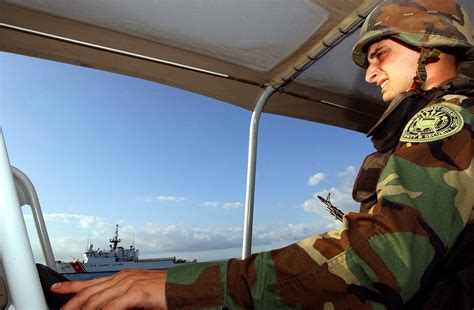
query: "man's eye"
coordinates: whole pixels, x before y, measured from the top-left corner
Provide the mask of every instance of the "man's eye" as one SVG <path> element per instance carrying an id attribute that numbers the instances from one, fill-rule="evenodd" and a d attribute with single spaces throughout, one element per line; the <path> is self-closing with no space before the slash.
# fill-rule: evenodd
<path id="1" fill-rule="evenodd" d="M 384 53 L 385 55 L 385 51 L 381 51 L 377 52 L 375 56 L 376 58 L 380 58 Z"/>

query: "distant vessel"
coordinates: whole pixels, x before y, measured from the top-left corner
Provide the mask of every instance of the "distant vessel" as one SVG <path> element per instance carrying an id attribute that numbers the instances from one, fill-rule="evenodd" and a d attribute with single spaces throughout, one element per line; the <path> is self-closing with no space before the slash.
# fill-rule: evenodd
<path id="1" fill-rule="evenodd" d="M 176 257 L 172 257 L 145 259 L 139 259 L 139 251 L 132 244 L 128 250 L 117 245 L 123 240 L 118 237 L 118 229 L 119 225 L 116 226 L 115 236 L 109 240 L 111 244 L 110 251 L 94 250 L 91 243 L 83 255 L 83 259 L 76 259 L 71 262 L 56 261 L 57 272 L 64 274 L 84 273 L 107 272 L 115 272 L 120 270 L 133 268 L 164 270 L 172 268 L 181 264 L 192 263 L 182 259 L 176 259 Z"/>

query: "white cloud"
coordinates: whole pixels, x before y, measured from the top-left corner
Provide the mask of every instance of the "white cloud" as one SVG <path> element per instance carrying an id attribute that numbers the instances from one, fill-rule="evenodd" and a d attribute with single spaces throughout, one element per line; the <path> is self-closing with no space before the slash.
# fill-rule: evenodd
<path id="1" fill-rule="evenodd" d="M 158 196 L 148 196 L 137 198 L 137 200 L 148 203 L 161 202 L 180 202 L 184 201 L 189 200 L 187 197 L 171 196 L 165 195 L 162 195 Z"/>
<path id="2" fill-rule="evenodd" d="M 84 251 L 88 245 L 88 241 L 86 237 L 73 237 L 64 236 L 60 237 L 55 237 L 51 239 L 52 248 L 56 259 L 64 260 L 66 261 L 77 258 L 81 258 Z M 94 244 L 94 248 L 98 248 L 95 246 Z"/>
<path id="3" fill-rule="evenodd" d="M 102 240 L 107 241 L 113 234 L 115 224 L 110 223 L 104 218 L 95 216 L 76 214 L 54 213 L 43 213 L 44 218 L 55 257 L 59 259 L 65 259 L 69 260 L 73 257 L 77 258 L 81 257 L 84 250 L 87 247 L 88 239 L 95 240 Z M 32 214 L 25 214 L 24 216 L 30 236 L 30 240 L 35 257 L 39 261 L 44 261 L 40 245 L 35 233 L 36 229 L 34 226 Z M 63 231 L 68 231 L 68 235 L 63 235 Z M 60 236 L 57 231 L 61 232 Z"/>
<path id="4" fill-rule="evenodd" d="M 357 173 L 356 169 L 353 165 L 349 165 L 344 171 L 338 173 L 338 177 L 341 178 L 341 186 L 347 187 L 351 189 L 352 191 L 353 184 L 355 180 L 356 174 Z"/>
<path id="5" fill-rule="evenodd" d="M 225 202 L 223 207 L 226 209 L 233 209 L 242 208 L 244 206 L 242 202 L 227 202 L 226 204 Z"/>
<path id="6" fill-rule="evenodd" d="M 184 201 L 188 199 L 186 197 L 168 196 L 159 196 L 155 198 L 159 201 L 179 202 Z"/>
<path id="7" fill-rule="evenodd" d="M 205 207 L 209 207 L 213 208 L 218 207 L 219 203 L 215 201 L 210 201 L 208 202 L 204 202 L 203 205 Z"/>
<path id="8" fill-rule="evenodd" d="M 98 232 L 103 230 L 101 228 L 107 228 L 110 226 L 104 218 L 95 216 L 75 214 L 55 213 L 44 213 L 43 216 L 46 223 L 53 223 L 74 224 L 82 228 L 91 229 Z M 32 219 L 32 215 L 27 213 L 24 217 L 29 220 Z"/>
<path id="9" fill-rule="evenodd" d="M 262 228 L 258 228 L 254 229 L 254 239 L 260 242 L 256 243 L 272 243 L 281 241 L 292 240 L 300 240 L 309 236 L 315 233 L 315 226 L 307 224 L 303 224 L 288 224 L 282 225 L 278 227 L 273 227 L 272 229 Z"/>
<path id="10" fill-rule="evenodd" d="M 126 240 L 131 240 L 129 236 L 133 235 L 136 247 L 140 250 L 140 253 L 145 254 L 165 252 L 183 252 L 223 249 L 238 247 L 242 246 L 242 240 L 243 236 L 242 227 L 190 227 L 175 225 L 163 226 L 157 223 L 147 223 L 138 228 L 132 226 L 122 227 L 120 233 L 124 240 L 122 246 L 127 247 Z M 324 226 L 307 224 L 284 224 L 284 225 L 265 227 L 254 227 L 253 238 L 255 245 L 267 244 L 287 240 L 299 240 L 315 233 L 315 228 L 320 227 L 320 232 L 324 230 Z M 110 238 L 109 234 L 104 235 L 104 243 Z"/>
<path id="11" fill-rule="evenodd" d="M 340 180 L 338 187 L 333 187 L 314 193 L 313 197 L 307 200 L 302 204 L 302 208 L 307 212 L 315 213 L 319 214 L 328 219 L 334 219 L 326 209 L 326 206 L 316 197 L 319 196 L 325 197 L 331 192 L 331 202 L 343 212 L 354 211 L 358 211 L 358 204 L 352 199 L 352 187 L 356 174 L 356 170 L 354 166 L 348 166 L 345 170 L 337 174 Z M 333 227 L 333 223 L 329 223 L 330 227 Z"/>
<path id="12" fill-rule="evenodd" d="M 109 227 L 109 225 L 104 218 L 92 216 L 81 216 L 79 219 L 79 225 L 83 228 L 92 229 L 97 230 L 102 232 L 104 230 L 98 228 L 103 227 Z"/>
<path id="13" fill-rule="evenodd" d="M 123 240 L 121 245 L 127 247 L 133 242 L 143 256 L 160 256 L 160 253 L 172 253 L 215 250 L 220 250 L 241 247 L 243 234 L 242 227 L 191 227 L 175 225 L 164 226 L 158 223 L 147 223 L 137 226 L 131 225 L 122 220 L 119 232 L 120 236 Z M 44 214 L 48 226 L 66 225 L 76 227 L 77 236 L 63 235 L 57 233 L 50 236 L 53 249 L 56 259 L 67 260 L 81 257 L 89 241 L 93 243 L 94 248 L 109 249 L 108 239 L 113 236 L 115 229 L 115 222 L 109 222 L 102 218 L 88 215 L 66 214 Z M 253 245 L 270 245 L 283 241 L 294 241 L 302 239 L 316 232 L 321 232 L 325 229 L 324 222 L 313 224 L 288 224 L 274 225 L 270 227 L 254 227 L 253 234 Z M 42 262 L 41 250 L 37 240 L 33 239 L 32 244 L 36 259 Z M 95 229 L 95 234 L 92 236 L 87 233 Z M 30 214 L 24 217 L 31 219 Z M 101 225 L 102 229 L 93 226 Z M 84 228 L 89 224 L 89 230 Z M 193 254 L 189 254 L 191 259 Z"/>
<path id="14" fill-rule="evenodd" d="M 225 228 L 205 227 L 207 228 L 197 227 L 189 227 L 173 225 L 165 226 L 155 223 L 147 223 L 139 229 L 135 229 L 131 227 L 127 230 L 123 229 L 123 235 L 133 233 L 135 237 L 135 244 L 142 254 L 165 252 L 171 252 L 222 249 L 240 246 L 242 241 L 242 229 L 229 227 Z"/>
<path id="15" fill-rule="evenodd" d="M 327 175 L 324 173 L 317 173 L 315 174 L 309 178 L 308 183 L 309 185 L 314 186 L 318 184 L 324 180 L 326 179 Z"/>

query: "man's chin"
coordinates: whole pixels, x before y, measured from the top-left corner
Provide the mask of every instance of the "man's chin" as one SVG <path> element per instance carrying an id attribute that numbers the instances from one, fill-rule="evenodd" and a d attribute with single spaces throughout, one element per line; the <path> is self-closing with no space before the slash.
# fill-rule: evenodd
<path id="1" fill-rule="evenodd" d="M 402 92 L 398 92 L 388 91 L 383 93 L 382 94 L 382 100 L 387 103 L 390 103 L 395 97 L 401 93 Z"/>
<path id="2" fill-rule="evenodd" d="M 393 96 L 388 95 L 384 94 L 383 93 L 382 100 L 387 103 L 388 103 L 392 101 L 393 100 Z"/>

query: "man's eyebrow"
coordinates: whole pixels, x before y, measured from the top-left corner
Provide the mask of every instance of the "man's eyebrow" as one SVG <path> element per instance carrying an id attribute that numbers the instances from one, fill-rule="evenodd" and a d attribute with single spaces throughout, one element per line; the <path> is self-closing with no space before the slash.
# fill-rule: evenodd
<path id="1" fill-rule="evenodd" d="M 373 59 L 377 53 L 378 52 L 383 48 L 385 47 L 382 46 L 378 46 L 380 47 L 375 48 L 375 50 L 373 50 L 373 51 L 369 53 L 367 58 L 369 59 Z"/>

